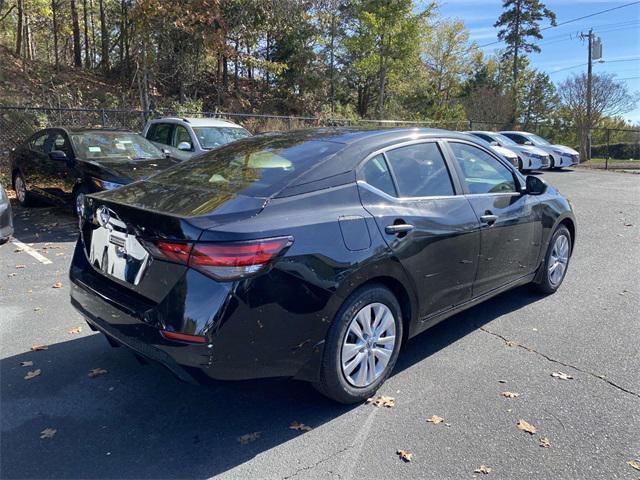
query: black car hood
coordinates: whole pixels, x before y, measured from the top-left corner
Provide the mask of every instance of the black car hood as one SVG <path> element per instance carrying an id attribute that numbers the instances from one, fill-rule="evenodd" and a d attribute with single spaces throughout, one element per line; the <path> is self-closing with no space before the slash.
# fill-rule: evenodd
<path id="1" fill-rule="evenodd" d="M 145 179 L 170 167 L 180 162 L 172 158 L 161 158 L 150 160 L 104 160 L 98 161 L 78 159 L 86 173 L 101 180 L 112 181 L 123 184 L 127 184 L 137 180 Z"/>

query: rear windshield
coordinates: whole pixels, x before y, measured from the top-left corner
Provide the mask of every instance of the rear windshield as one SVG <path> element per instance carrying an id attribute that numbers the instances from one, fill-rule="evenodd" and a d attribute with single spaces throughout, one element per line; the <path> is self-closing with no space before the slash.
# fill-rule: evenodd
<path id="1" fill-rule="evenodd" d="M 151 180 L 158 183 L 177 185 L 206 190 L 216 190 L 258 197 L 268 197 L 278 192 L 311 167 L 328 158 L 344 147 L 344 144 L 319 140 L 305 140 L 298 138 L 271 136 L 264 136 L 245 139 L 224 146 L 185 162 L 155 176 Z"/>

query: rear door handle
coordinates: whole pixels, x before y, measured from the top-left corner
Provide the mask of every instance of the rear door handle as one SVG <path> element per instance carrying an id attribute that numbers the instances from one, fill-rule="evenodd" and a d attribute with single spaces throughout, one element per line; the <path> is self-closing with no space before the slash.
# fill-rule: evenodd
<path id="1" fill-rule="evenodd" d="M 480 221 L 490 226 L 494 224 L 497 220 L 499 216 L 491 214 L 487 214 L 480 217 Z"/>
<path id="2" fill-rule="evenodd" d="M 395 224 L 393 225 L 389 225 L 385 227 L 385 232 L 388 234 L 392 234 L 405 233 L 410 231 L 414 229 L 414 226 L 410 224 Z"/>

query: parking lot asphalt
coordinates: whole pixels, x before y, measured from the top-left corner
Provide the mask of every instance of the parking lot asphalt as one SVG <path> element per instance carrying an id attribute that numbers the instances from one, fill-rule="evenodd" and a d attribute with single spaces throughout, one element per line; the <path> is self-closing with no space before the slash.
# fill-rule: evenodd
<path id="1" fill-rule="evenodd" d="M 101 334 L 93 333 L 69 304 L 68 266 L 77 232 L 73 216 L 57 208 L 15 209 L 16 238 L 52 262 L 45 265 L 12 242 L 0 247 L 0 406 L 1 412 L 0 477 L 5 478 L 289 478 L 537 478 L 639 479 L 640 472 L 627 462 L 640 460 L 640 175 L 578 170 L 540 174 L 571 200 L 578 219 L 577 243 L 564 284 L 555 295 L 543 297 L 523 286 L 451 318 L 405 344 L 395 371 L 379 393 L 396 398 L 394 408 L 378 408 L 369 404 L 341 406 L 324 399 L 305 383 L 279 379 L 194 386 L 181 383 L 158 365 L 141 365 L 128 350 L 110 348 Z M 520 419 L 536 427 L 533 435 L 517 428 Z M 403 462 L 396 453 L 400 449 L 413 453 L 411 462 Z M 293 421 L 312 427 L 310 431 L 289 429 Z M 90 378 L 91 369 L 105 369 L 106 373 Z M 427 422 L 434 414 L 445 419 L 441 423 Z M 31 351 L 32 345 L 48 345 L 47 350 Z M 482 465 L 491 470 L 487 475 L 474 471 Z M 514 399 L 501 395 L 506 391 L 520 394 Z M 41 372 L 27 381 L 27 372 Z M 559 378 L 553 374 L 566 373 L 571 379 Z"/>

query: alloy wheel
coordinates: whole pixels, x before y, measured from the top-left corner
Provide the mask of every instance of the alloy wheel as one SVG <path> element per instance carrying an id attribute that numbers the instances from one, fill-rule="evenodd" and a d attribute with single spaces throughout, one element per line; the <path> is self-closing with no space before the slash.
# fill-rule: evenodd
<path id="1" fill-rule="evenodd" d="M 564 276 L 569 258 L 569 239 L 564 235 L 559 235 L 554 242 L 548 265 L 548 269 L 549 281 L 554 287 L 560 284 Z"/>
<path id="2" fill-rule="evenodd" d="M 76 214 L 80 217 L 83 215 L 84 211 L 84 194 L 79 192 L 76 196 L 75 204 Z"/>
<path id="3" fill-rule="evenodd" d="M 25 202 L 26 196 L 26 187 L 22 178 L 19 174 L 15 179 L 15 186 L 16 194 L 18 199 L 21 204 Z"/>
<path id="4" fill-rule="evenodd" d="M 341 352 L 341 360 L 342 372 L 346 380 L 353 386 L 363 388 L 372 384 L 384 373 L 393 353 L 396 342 L 396 325 L 394 316 L 389 307 L 381 303 L 372 303 L 367 305 L 358 312 L 351 321 L 345 335 Z"/>

